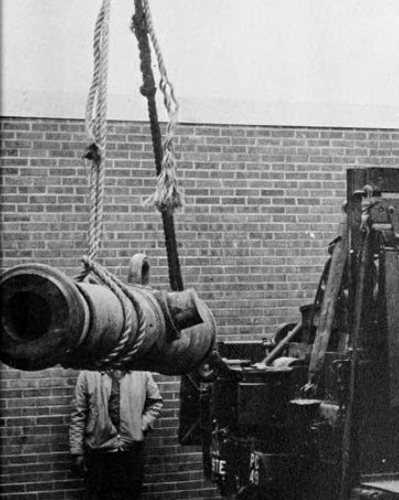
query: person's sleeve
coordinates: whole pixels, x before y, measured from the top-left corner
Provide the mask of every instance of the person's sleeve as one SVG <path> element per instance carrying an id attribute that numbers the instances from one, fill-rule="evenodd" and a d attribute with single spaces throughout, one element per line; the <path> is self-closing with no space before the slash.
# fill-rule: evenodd
<path id="1" fill-rule="evenodd" d="M 146 373 L 146 399 L 144 411 L 143 416 L 143 431 L 145 432 L 152 429 L 156 420 L 159 416 L 163 405 L 163 400 L 157 385 L 150 373 Z"/>
<path id="2" fill-rule="evenodd" d="M 82 372 L 78 378 L 75 389 L 74 396 L 72 403 L 71 416 L 70 420 L 69 435 L 70 453 L 73 455 L 80 455 L 84 453 L 84 443 L 85 431 L 88 414 L 88 408 L 86 394 L 86 387 L 87 383 L 86 378 Z"/>

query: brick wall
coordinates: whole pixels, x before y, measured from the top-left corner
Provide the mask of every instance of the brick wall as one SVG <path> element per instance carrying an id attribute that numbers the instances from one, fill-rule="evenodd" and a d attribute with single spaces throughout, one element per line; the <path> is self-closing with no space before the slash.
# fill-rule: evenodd
<path id="1" fill-rule="evenodd" d="M 299 306 L 312 302 L 328 243 L 336 234 L 341 204 L 345 197 L 345 172 L 347 168 L 363 166 L 394 166 L 399 149 L 399 133 L 391 130 L 367 130 L 273 127 L 181 125 L 177 133 L 178 173 L 185 200 L 185 208 L 176 214 L 176 229 L 185 287 L 193 287 L 214 311 L 220 339 L 260 339 L 274 332 L 278 324 L 299 319 Z M 81 121 L 3 118 L 2 123 L 2 268 L 26 262 L 48 263 L 72 276 L 80 270 L 80 257 L 86 253 L 88 238 L 88 169 L 80 162 L 85 144 L 84 126 Z M 1 381 L 1 466 L 2 498 L 48 500 L 81 498 L 81 482 L 70 473 L 67 439 L 70 400 L 77 372 L 58 368 L 28 373 L 3 367 Z M 109 126 L 105 200 L 103 248 L 99 261 L 120 278 L 126 277 L 129 258 L 136 252 L 147 252 L 152 267 L 151 282 L 157 288 L 167 288 L 168 276 L 160 215 L 142 202 L 154 191 L 155 179 L 151 141 L 147 123 L 112 122 Z M 205 499 L 217 497 L 214 488 L 203 480 L 199 448 L 181 448 L 177 442 L 179 378 L 157 376 L 165 401 L 165 409 L 149 442 L 146 500 Z"/>

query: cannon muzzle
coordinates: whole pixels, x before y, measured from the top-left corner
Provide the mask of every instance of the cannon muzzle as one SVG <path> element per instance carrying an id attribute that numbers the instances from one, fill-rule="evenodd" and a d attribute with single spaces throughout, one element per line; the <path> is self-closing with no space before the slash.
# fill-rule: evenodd
<path id="1" fill-rule="evenodd" d="M 62 272 L 47 265 L 37 264 L 20 265 L 7 270 L 0 278 L 1 316 L 0 360 L 10 366 L 24 370 L 39 370 L 60 364 L 65 367 L 80 369 L 99 370 L 117 368 L 153 371 L 169 375 L 187 373 L 199 366 L 213 348 L 216 328 L 211 311 L 192 289 L 180 292 L 161 292 L 142 284 L 148 282 L 148 263 L 145 256 L 137 260 L 146 272 L 141 282 L 121 286 L 114 282 L 109 285 L 86 280 L 81 283 L 69 278 Z M 135 272 L 130 274 L 137 277 L 140 273 Z"/>

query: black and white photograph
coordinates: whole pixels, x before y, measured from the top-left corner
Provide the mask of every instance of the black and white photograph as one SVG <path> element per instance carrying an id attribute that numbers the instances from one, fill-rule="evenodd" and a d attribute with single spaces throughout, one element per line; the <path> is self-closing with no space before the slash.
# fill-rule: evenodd
<path id="1" fill-rule="evenodd" d="M 388 0 L 1 0 L 0 7 L 0 498 L 4 500 L 399 500 L 399 1 Z"/>

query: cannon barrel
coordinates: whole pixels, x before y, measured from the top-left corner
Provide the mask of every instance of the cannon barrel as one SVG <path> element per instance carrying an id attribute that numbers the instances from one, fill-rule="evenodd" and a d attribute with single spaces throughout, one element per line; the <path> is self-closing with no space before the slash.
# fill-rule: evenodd
<path id="1" fill-rule="evenodd" d="M 58 269 L 42 264 L 30 264 L 17 266 L 8 270 L 0 277 L 1 317 L 0 360 L 10 366 L 24 370 L 40 370 L 59 364 L 68 368 L 99 370 L 117 368 L 153 371 L 169 375 L 187 373 L 198 367 L 211 351 L 214 343 L 216 327 L 211 311 L 192 289 L 179 292 L 157 291 L 143 283 L 148 283 L 148 264 L 146 258 L 139 261 L 146 272 L 140 283 L 131 283 L 123 288 L 85 280 L 80 282 L 71 279 Z M 130 274 L 137 277 L 137 271 Z"/>

